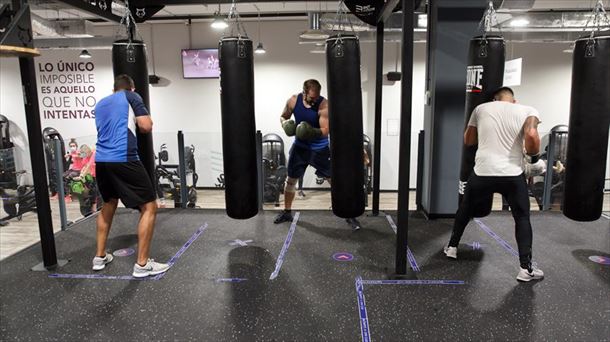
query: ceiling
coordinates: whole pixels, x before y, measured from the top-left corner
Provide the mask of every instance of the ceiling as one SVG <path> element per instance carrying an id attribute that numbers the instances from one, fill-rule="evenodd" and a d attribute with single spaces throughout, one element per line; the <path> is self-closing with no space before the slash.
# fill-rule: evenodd
<path id="1" fill-rule="evenodd" d="M 237 8 L 240 14 L 256 14 L 260 12 L 268 21 L 275 15 L 284 17 L 292 14 L 303 18 L 308 11 L 336 12 L 339 1 L 256 1 L 244 2 L 238 1 Z M 589 10 L 593 8 L 598 0 L 493 0 L 497 3 L 503 2 L 498 10 L 507 12 L 516 11 L 524 11 L 523 7 L 528 11 L 558 11 Z M 31 0 L 32 11 L 39 16 L 48 19 L 98 19 L 97 17 L 89 13 L 76 9 L 56 0 Z M 167 20 L 172 18 L 181 19 L 188 16 L 195 17 L 211 16 L 219 9 L 218 5 L 206 0 L 201 0 L 199 4 L 173 5 L 166 5 L 163 9 L 153 16 L 152 20 Z M 220 13 L 228 13 L 231 6 L 226 0 L 220 7 Z M 112 6 L 117 7 L 115 13 L 119 15 L 125 6 Z M 169 0 L 164 3 L 174 3 L 179 2 L 192 3 L 197 1 L 173 1 Z M 603 0 L 605 7 L 610 9 L 610 0 Z"/>

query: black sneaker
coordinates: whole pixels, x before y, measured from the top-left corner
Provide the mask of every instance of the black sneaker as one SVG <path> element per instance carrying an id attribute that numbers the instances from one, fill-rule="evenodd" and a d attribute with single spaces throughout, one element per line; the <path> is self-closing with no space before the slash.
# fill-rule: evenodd
<path id="1" fill-rule="evenodd" d="M 293 217 L 290 211 L 284 210 L 279 214 L 278 214 L 274 220 L 274 224 L 280 224 L 278 223 L 288 222 L 293 220 Z"/>
<path id="2" fill-rule="evenodd" d="M 355 218 L 349 218 L 345 220 L 348 224 L 352 227 L 353 231 L 357 231 L 361 229 L 361 225 L 359 221 Z"/>

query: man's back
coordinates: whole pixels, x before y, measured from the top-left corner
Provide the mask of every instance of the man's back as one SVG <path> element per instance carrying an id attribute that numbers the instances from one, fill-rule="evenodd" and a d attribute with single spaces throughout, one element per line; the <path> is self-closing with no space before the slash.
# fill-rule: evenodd
<path id="1" fill-rule="evenodd" d="M 539 117 L 538 112 L 531 107 L 504 101 L 496 101 L 479 105 L 473 112 L 469 125 L 477 127 L 478 143 L 478 149 L 476 155 L 474 171 L 478 176 L 516 176 L 522 174 L 523 144 L 523 126 L 528 116 Z"/>
<path id="2" fill-rule="evenodd" d="M 137 147 L 136 130 L 136 116 L 149 114 L 141 98 L 137 93 L 131 91 L 123 90 L 115 93 L 100 100 L 96 106 L 96 125 L 97 129 L 96 162 L 123 162 L 139 160 Z"/>

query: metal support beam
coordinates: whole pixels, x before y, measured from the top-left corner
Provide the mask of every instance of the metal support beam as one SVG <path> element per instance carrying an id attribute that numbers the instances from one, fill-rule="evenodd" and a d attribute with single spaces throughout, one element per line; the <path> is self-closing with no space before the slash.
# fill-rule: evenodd
<path id="1" fill-rule="evenodd" d="M 116 15 L 112 13 L 112 0 L 97 0 L 93 1 L 87 0 L 59 0 L 57 1 L 72 7 L 89 13 L 93 15 L 109 21 L 117 22 L 118 24 L 121 20 L 121 17 Z"/>
<path id="2" fill-rule="evenodd" d="M 401 87 L 401 111 L 399 155 L 399 165 L 398 204 L 396 244 L 396 274 L 401 275 L 405 275 L 407 271 L 408 220 L 409 218 L 409 196 L 411 145 L 412 111 L 412 86 L 413 68 L 414 10 L 415 0 L 402 0 L 403 21 L 402 40 L 402 59 L 401 70 L 402 74 Z"/>
<path id="3" fill-rule="evenodd" d="M 179 165 L 180 189 L 180 208 L 187 208 L 188 197 L 188 193 L 186 175 L 185 147 L 184 140 L 184 135 L 182 131 L 178 131 L 177 137 L 178 143 Z"/>
<path id="4" fill-rule="evenodd" d="M 375 97 L 374 145 L 373 160 L 373 182 L 372 215 L 376 217 L 379 213 L 380 183 L 380 173 L 382 122 L 382 97 L 383 75 L 383 59 L 384 37 L 384 22 L 379 22 L 377 26 L 376 45 L 376 74 Z"/>
<path id="5" fill-rule="evenodd" d="M 230 4 L 234 2 L 233 0 L 130 0 L 130 6 L 138 7 L 157 6 L 185 5 L 211 5 L 226 4 Z M 303 2 L 300 0 L 264 0 L 260 1 L 253 0 L 255 1 L 248 1 L 248 3 L 266 3 L 283 2 L 281 3 L 290 2 Z M 320 2 L 337 2 L 334 0 L 323 0 Z"/>

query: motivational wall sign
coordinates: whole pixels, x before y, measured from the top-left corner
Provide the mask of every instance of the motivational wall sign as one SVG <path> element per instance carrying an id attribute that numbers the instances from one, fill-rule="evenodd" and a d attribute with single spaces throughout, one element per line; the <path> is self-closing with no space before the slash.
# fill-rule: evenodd
<path id="1" fill-rule="evenodd" d="M 95 113 L 94 109 L 97 102 L 95 94 L 96 88 L 95 64 L 91 61 L 66 61 L 60 60 L 56 62 L 39 62 L 37 70 L 38 78 L 40 110 L 42 119 L 51 120 L 70 120 L 95 119 Z"/>

